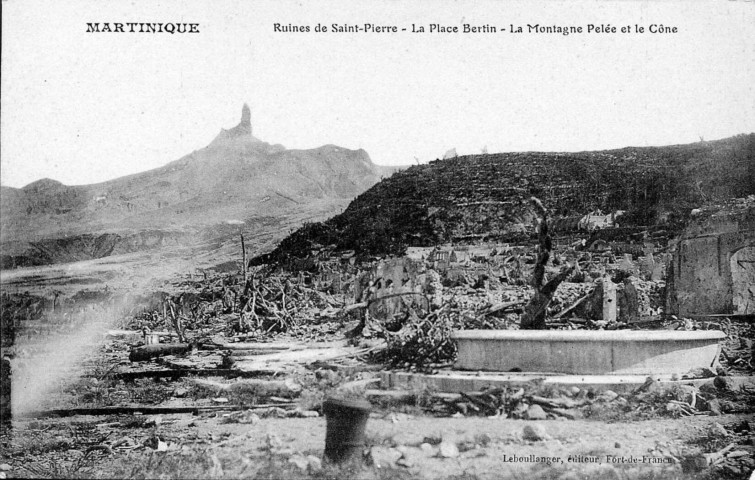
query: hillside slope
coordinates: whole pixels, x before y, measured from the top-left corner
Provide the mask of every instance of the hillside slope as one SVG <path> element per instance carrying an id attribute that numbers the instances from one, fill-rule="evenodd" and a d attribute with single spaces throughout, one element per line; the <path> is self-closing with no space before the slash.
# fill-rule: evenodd
<path id="1" fill-rule="evenodd" d="M 306 150 L 288 150 L 281 145 L 271 145 L 252 136 L 251 111 L 244 105 L 240 123 L 232 129 L 223 129 L 208 146 L 157 169 L 93 185 L 68 186 L 50 179 L 39 180 L 20 189 L 5 187 L 0 192 L 0 237 L 4 267 L 52 263 L 74 259 L 94 258 L 88 252 L 134 251 L 145 247 L 182 243 L 198 237 L 207 238 L 227 230 L 220 226 L 229 221 L 255 228 L 266 228 L 284 218 L 323 219 L 345 207 L 348 201 L 374 184 L 394 169 L 373 164 L 365 150 L 351 150 L 332 145 Z M 109 246 L 101 248 L 77 250 L 78 245 L 87 245 L 96 240 Z M 82 235 L 95 235 L 91 238 L 78 238 Z"/>
<path id="2" fill-rule="evenodd" d="M 692 208 L 732 197 L 740 197 L 755 193 L 755 133 L 716 141 L 661 147 L 630 147 L 617 150 L 573 153 L 546 153 L 532 152 L 477 155 L 438 160 L 425 165 L 413 166 L 382 181 L 355 199 L 344 212 L 323 223 L 308 224 L 287 238 L 272 253 L 253 259 L 256 264 L 306 256 L 310 250 L 326 244 L 368 255 L 399 254 L 408 246 L 428 246 L 444 242 L 485 240 L 520 241 L 531 236 L 533 216 L 528 200 L 532 195 L 540 198 L 551 213 L 552 220 L 571 219 L 599 209 L 604 212 L 627 211 L 621 219 L 622 227 L 663 225 L 671 232 L 681 227 Z"/>

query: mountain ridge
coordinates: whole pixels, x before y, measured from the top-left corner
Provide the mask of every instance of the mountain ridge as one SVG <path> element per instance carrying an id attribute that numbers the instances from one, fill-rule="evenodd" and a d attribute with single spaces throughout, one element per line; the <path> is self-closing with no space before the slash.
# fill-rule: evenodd
<path id="1" fill-rule="evenodd" d="M 310 252 L 329 245 L 338 250 L 352 250 L 363 256 L 400 255 L 409 246 L 431 246 L 443 243 L 485 241 L 518 242 L 532 240 L 534 216 L 529 199 L 538 197 L 549 210 L 554 225 L 563 225 L 562 234 L 575 233 L 580 218 L 596 210 L 606 213 L 624 211 L 619 223 L 627 227 L 654 227 L 673 233 L 682 228 L 692 209 L 718 201 L 755 194 L 755 134 L 743 134 L 720 140 L 659 147 L 628 147 L 612 150 L 573 152 L 519 152 L 460 156 L 409 167 L 378 183 L 351 202 L 344 212 L 325 221 L 307 224 L 286 238 L 273 251 L 252 259 L 252 264 L 281 263 L 308 256 Z"/>
<path id="2" fill-rule="evenodd" d="M 244 104 L 239 124 L 229 129 L 223 129 L 207 146 L 153 169 L 93 184 L 69 186 L 52 179 L 40 179 L 20 188 L 2 186 L 0 193 L 0 239 L 4 265 L 34 264 L 34 259 L 12 258 L 35 254 L 34 243 L 85 234 L 91 235 L 116 234 L 126 238 L 144 231 L 181 231 L 190 235 L 201 235 L 228 220 L 244 221 L 279 216 L 310 218 L 324 218 L 346 206 L 349 200 L 373 185 L 394 168 L 375 165 L 364 150 L 352 150 L 329 144 L 313 149 L 286 149 L 283 145 L 267 143 L 253 136 L 250 108 Z M 55 256 L 46 249 L 45 262 L 54 261 Z M 64 258 L 75 258 L 70 253 Z"/>

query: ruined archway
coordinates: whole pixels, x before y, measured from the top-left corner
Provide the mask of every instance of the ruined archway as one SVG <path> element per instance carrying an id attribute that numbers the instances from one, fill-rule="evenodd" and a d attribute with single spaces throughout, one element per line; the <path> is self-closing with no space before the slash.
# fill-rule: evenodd
<path id="1" fill-rule="evenodd" d="M 732 279 L 732 288 L 734 313 L 739 314 L 755 314 L 755 244 L 741 248 L 732 254 L 730 262 Z"/>

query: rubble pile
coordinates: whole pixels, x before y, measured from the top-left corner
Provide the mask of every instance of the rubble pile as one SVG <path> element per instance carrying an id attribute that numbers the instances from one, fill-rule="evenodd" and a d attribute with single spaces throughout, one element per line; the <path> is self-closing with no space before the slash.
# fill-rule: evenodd
<path id="1" fill-rule="evenodd" d="M 222 274 L 204 281 L 182 281 L 172 285 L 174 293 L 160 292 L 132 302 L 136 305 L 122 327 L 133 330 L 157 331 L 174 330 L 182 341 L 188 338 L 198 340 L 220 334 L 228 335 L 250 333 L 268 334 L 293 331 L 305 324 L 317 324 L 336 319 L 346 300 L 345 294 L 334 291 L 333 282 L 314 282 L 302 274 L 258 272 L 244 282 L 242 276 Z M 343 275 L 343 284 L 354 280 L 349 275 Z"/>
<path id="2" fill-rule="evenodd" d="M 714 323 L 728 335 L 722 347 L 720 358 L 721 363 L 729 372 L 736 373 L 751 374 L 755 369 L 755 324 L 751 323 L 735 323 L 728 319 Z M 710 327 L 712 322 L 694 322 L 702 328 Z"/>
<path id="3" fill-rule="evenodd" d="M 689 384 L 662 384 L 649 377 L 643 385 L 627 393 L 619 394 L 612 390 L 573 386 L 562 388 L 541 385 L 541 381 L 533 381 L 522 387 L 515 386 L 492 388 L 474 392 L 461 392 L 457 394 L 429 393 L 421 405 L 427 412 L 442 416 L 475 416 L 496 417 L 531 420 L 593 418 L 606 420 L 631 417 L 637 419 L 659 417 L 670 417 L 675 418 L 699 415 L 714 416 L 725 414 L 747 412 L 755 398 L 755 389 L 752 384 L 745 384 L 741 387 L 734 387 L 730 376 L 717 374 L 708 368 L 703 371 L 692 371 L 683 376 L 686 380 L 709 378 L 699 388 Z"/>
<path id="4" fill-rule="evenodd" d="M 265 280 L 255 279 L 248 283 L 240 298 L 240 304 L 244 304 L 240 310 L 239 331 L 248 331 L 254 329 L 268 333 L 272 331 L 287 331 L 295 328 L 303 323 L 335 317 L 344 303 L 343 297 L 337 299 L 325 289 L 319 290 L 308 287 L 290 278 L 267 276 Z"/>

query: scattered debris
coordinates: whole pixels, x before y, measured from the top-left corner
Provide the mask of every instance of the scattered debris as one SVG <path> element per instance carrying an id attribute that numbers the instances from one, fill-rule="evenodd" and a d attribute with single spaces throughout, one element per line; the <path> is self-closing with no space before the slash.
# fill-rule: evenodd
<path id="1" fill-rule="evenodd" d="M 527 441 L 539 441 L 546 440 L 550 438 L 542 424 L 536 423 L 525 425 L 522 431 L 522 438 Z"/>

